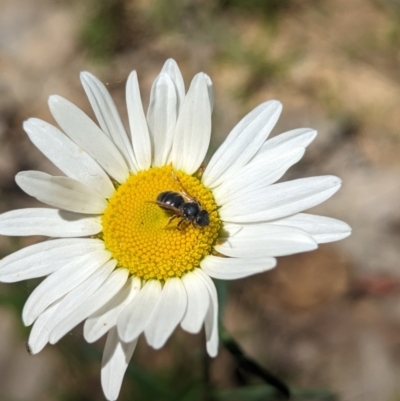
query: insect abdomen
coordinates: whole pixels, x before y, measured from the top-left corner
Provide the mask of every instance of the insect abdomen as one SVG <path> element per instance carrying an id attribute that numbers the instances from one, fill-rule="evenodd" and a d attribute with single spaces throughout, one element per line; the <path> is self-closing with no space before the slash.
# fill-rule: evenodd
<path id="1" fill-rule="evenodd" d="M 157 197 L 157 203 L 158 201 L 161 208 L 163 203 L 170 206 L 177 208 L 178 208 L 184 203 L 184 199 L 183 198 L 179 193 L 171 191 L 164 191 L 166 192 L 161 192 Z"/>

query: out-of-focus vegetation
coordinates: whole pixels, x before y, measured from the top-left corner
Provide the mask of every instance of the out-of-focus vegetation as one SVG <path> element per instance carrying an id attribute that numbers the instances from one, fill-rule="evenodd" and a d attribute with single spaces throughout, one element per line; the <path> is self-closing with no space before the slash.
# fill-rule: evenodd
<path id="1" fill-rule="evenodd" d="M 215 84 L 216 96 L 212 148 L 216 147 L 239 119 L 254 106 L 273 97 L 282 100 L 285 107 L 278 131 L 308 126 L 319 129 L 319 137 L 308 149 L 304 160 L 284 178 L 289 179 L 322 174 L 337 174 L 343 179 L 344 189 L 315 213 L 329 215 L 349 222 L 355 229 L 354 235 L 342 243 L 322 246 L 317 252 L 280 259 L 276 270 L 219 289 L 227 305 L 222 322 L 251 359 L 289 383 L 293 390 L 293 400 L 334 400 L 399 401 L 399 281 L 399 189 L 400 115 L 398 111 L 400 91 L 400 3 L 393 0 L 185 0 L 92 0 L 55 2 L 51 0 L 3 0 L 0 29 L 0 211 L 38 205 L 18 189 L 14 181 L 14 174 L 20 170 L 38 169 L 53 172 L 52 168 L 27 140 L 21 128 L 22 122 L 33 115 L 51 122 L 45 99 L 55 92 L 70 99 L 91 114 L 78 80 L 79 70 L 90 70 L 106 82 L 124 116 L 124 80 L 132 69 L 138 70 L 143 100 L 147 103 L 150 85 L 167 57 L 175 58 L 182 69 L 187 87 L 192 76 L 200 70 L 207 72 Z M 23 327 L 20 317 L 24 302 L 40 280 L 0 285 L 0 304 L 5 316 L 14 316 L 8 332 L 0 330 L 0 400 L 4 391 L 8 401 L 91 401 L 103 399 L 100 383 L 100 365 L 104 339 L 95 344 L 85 343 L 81 327 L 38 355 L 30 357 L 23 347 L 31 329 Z M 238 367 L 238 362 L 223 346 L 216 360 L 206 358 L 203 335 L 192 336 L 178 330 L 161 351 L 153 351 L 141 340 L 128 369 L 119 400 L 156 401 L 279 400 L 275 390 L 260 379 Z M 1 257 L 32 243 L 40 238 L 6 239 L 0 239 Z M 49 379 L 32 375 L 44 370 Z"/>
<path id="2" fill-rule="evenodd" d="M 231 0 L 215 2 L 190 1 L 186 0 L 158 1 L 151 1 L 140 7 L 136 6 L 134 2 L 126 0 L 103 0 L 93 3 L 94 8 L 90 8 L 89 16 L 83 25 L 81 43 L 91 57 L 98 61 L 110 61 L 113 56 L 124 49 L 146 44 L 146 39 L 167 34 L 184 36 L 195 41 L 199 40 L 213 46 L 215 59 L 219 59 L 221 63 L 243 65 L 248 71 L 248 81 L 238 95 L 243 96 L 247 99 L 259 85 L 260 81 L 284 76 L 285 71 L 292 59 L 297 56 L 295 52 L 276 57 L 268 52 L 268 42 L 273 40 L 280 12 L 288 11 L 293 2 L 289 0 L 279 1 L 252 0 L 248 2 L 240 0 Z M 230 15 L 234 18 L 244 12 L 249 18 L 260 15 L 268 19 L 261 19 L 261 27 L 268 33 L 261 39 L 255 37 L 253 43 L 242 43 L 242 38 L 230 21 Z"/>
<path id="3" fill-rule="evenodd" d="M 81 33 L 81 45 L 88 51 L 88 55 L 97 61 L 102 62 L 109 61 L 114 55 L 123 52 L 126 48 L 138 46 L 142 40 L 146 30 L 134 8 L 134 3 L 123 0 L 85 0 L 85 17 L 82 25 L 79 29 Z"/>

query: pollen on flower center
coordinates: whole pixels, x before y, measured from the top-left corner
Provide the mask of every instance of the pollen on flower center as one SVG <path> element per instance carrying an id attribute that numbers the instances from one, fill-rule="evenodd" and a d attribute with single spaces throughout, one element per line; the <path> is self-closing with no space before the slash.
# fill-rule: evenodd
<path id="1" fill-rule="evenodd" d="M 117 261 L 119 266 L 128 268 L 133 275 L 146 279 L 154 279 L 163 280 L 175 276 L 180 277 L 186 272 L 198 267 L 201 259 L 211 253 L 212 246 L 217 238 L 220 225 L 215 202 L 211 192 L 196 177 L 190 176 L 180 171 L 173 171 L 172 166 L 164 166 L 142 171 L 129 177 L 125 183 L 118 187 L 111 198 L 102 218 L 103 231 L 102 235 L 106 247 Z M 199 201 L 203 209 L 208 211 L 210 216 L 210 224 L 204 228 L 197 227 L 188 222 L 183 222 L 178 230 L 177 225 L 181 219 L 178 217 L 169 222 L 174 213 L 163 209 L 155 203 L 158 195 L 165 191 L 174 191 L 179 192 L 183 191 L 180 182 L 188 193 Z M 180 184 L 174 177 L 174 173 L 179 178 Z"/>

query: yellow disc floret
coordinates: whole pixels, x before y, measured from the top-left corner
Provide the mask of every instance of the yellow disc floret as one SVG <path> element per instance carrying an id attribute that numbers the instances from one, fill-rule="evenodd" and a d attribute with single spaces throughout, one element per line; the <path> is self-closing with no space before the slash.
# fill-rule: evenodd
<path id="1" fill-rule="evenodd" d="M 106 247 L 117 261 L 119 266 L 127 268 L 133 275 L 146 279 L 153 279 L 164 280 L 175 276 L 179 277 L 198 266 L 202 258 L 211 253 L 213 244 L 217 240 L 220 223 L 215 202 L 211 192 L 195 177 L 179 171 L 173 170 L 171 166 L 163 166 L 149 169 L 130 176 L 127 181 L 118 187 L 111 198 L 102 218 L 103 231 L 102 235 Z M 180 216 L 170 220 L 176 213 L 163 209 L 155 202 L 159 194 L 165 191 L 186 192 L 197 199 L 203 209 L 209 213 L 210 219 L 210 224 L 204 227 L 200 227 L 188 221 L 184 222 L 177 226 L 182 219 Z"/>

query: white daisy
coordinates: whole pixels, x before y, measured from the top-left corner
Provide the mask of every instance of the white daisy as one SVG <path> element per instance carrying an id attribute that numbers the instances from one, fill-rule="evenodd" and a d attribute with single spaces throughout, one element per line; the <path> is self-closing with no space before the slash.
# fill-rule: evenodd
<path id="1" fill-rule="evenodd" d="M 241 120 L 214 155 L 202 175 L 199 170 L 209 146 L 213 103 L 213 88 L 210 78 L 202 72 L 195 76 L 186 95 L 181 73 L 174 60 L 168 60 L 153 84 L 147 118 L 143 112 L 136 72 L 132 72 L 127 80 L 126 96 L 131 136 L 127 134 L 112 100 L 104 85 L 87 71 L 81 74 L 82 83 L 97 118 L 99 126 L 73 104 L 60 96 L 50 96 L 50 111 L 63 131 L 41 120 L 33 118 L 24 123 L 24 128 L 31 140 L 66 176 L 56 177 L 37 171 L 20 172 L 16 177 L 17 184 L 28 194 L 55 208 L 31 208 L 7 212 L 0 216 L 0 234 L 16 236 L 41 235 L 57 238 L 27 247 L 4 258 L 0 263 L 0 282 L 11 282 L 47 276 L 30 296 L 23 309 L 23 320 L 26 325 L 34 324 L 28 341 L 32 353 L 37 353 L 48 343 L 54 344 L 86 318 L 83 335 L 89 343 L 108 333 L 102 364 L 101 381 L 107 400 L 117 399 L 124 374 L 140 334 L 144 334 L 149 345 L 156 349 L 161 348 L 178 325 L 190 333 L 199 333 L 204 323 L 209 356 L 215 356 L 218 350 L 217 295 L 212 279 L 237 279 L 268 270 L 276 265 L 276 257 L 316 249 L 318 243 L 340 240 L 350 234 L 350 227 L 341 221 L 300 212 L 326 200 L 339 189 L 341 181 L 335 176 L 313 177 L 275 184 L 289 167 L 300 160 L 316 132 L 310 129 L 297 129 L 266 140 L 281 113 L 281 104 L 274 100 L 260 105 Z M 182 192 L 196 198 L 209 217 L 203 228 L 189 221 L 179 224 L 182 218 L 167 210 L 154 201 L 164 191 Z"/>

